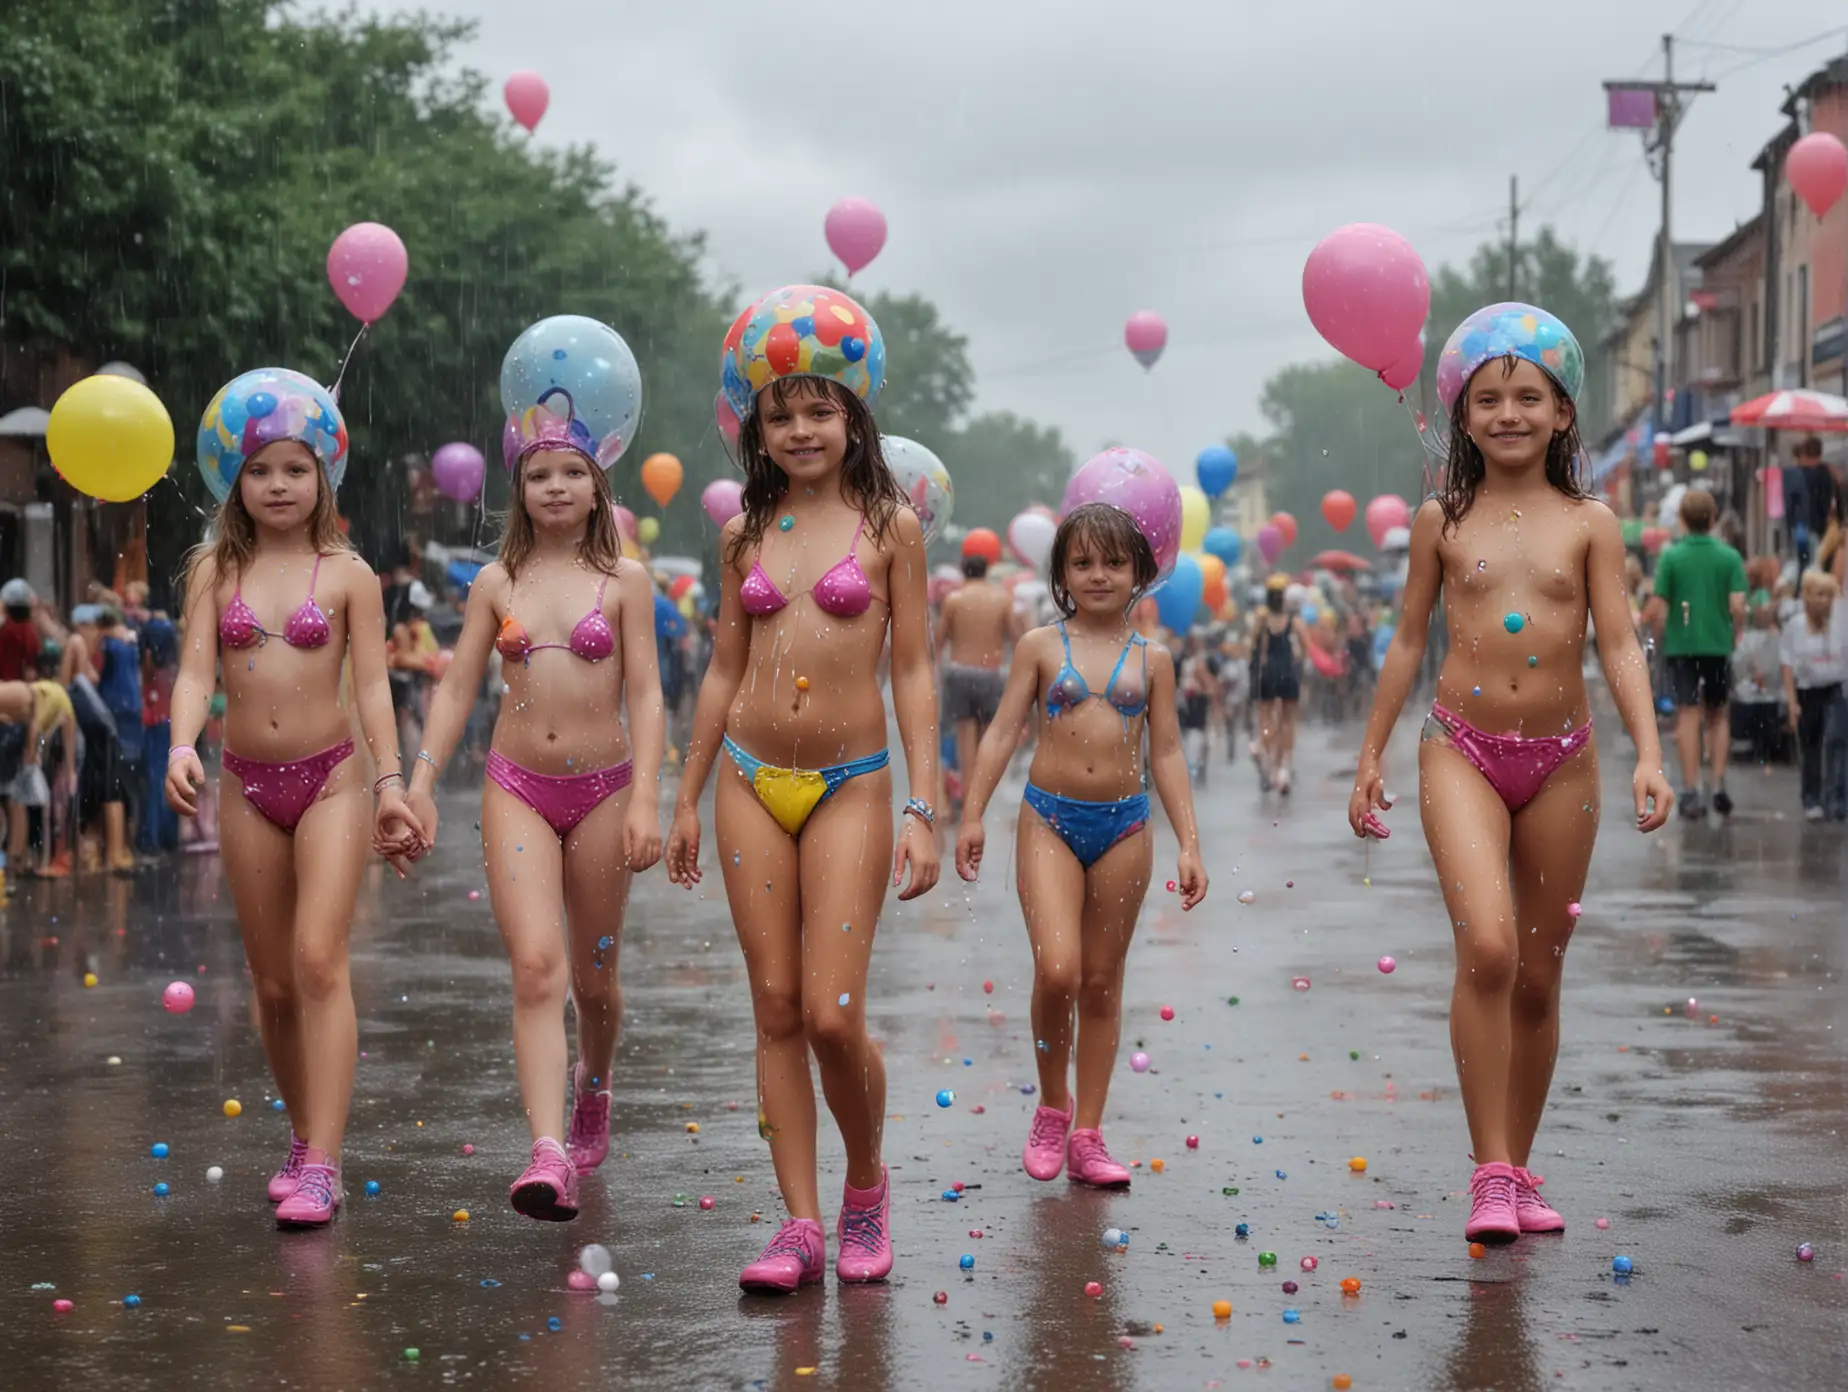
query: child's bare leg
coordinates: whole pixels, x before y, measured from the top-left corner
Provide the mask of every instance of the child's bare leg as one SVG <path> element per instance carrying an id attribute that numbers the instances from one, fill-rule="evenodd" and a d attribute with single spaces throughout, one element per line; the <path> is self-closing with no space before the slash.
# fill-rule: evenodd
<path id="1" fill-rule="evenodd" d="M 1574 923 L 1567 906 L 1581 898 L 1599 821 L 1599 789 L 1595 747 L 1589 745 L 1562 765 L 1513 819 L 1512 858 L 1519 958 L 1511 1005 L 1509 1087 L 1506 1111 L 1511 1163 L 1525 1167 L 1550 1087 L 1559 1038 L 1559 990 L 1564 955 Z"/>
<path id="2" fill-rule="evenodd" d="M 1153 833 L 1145 829 L 1114 846 L 1094 863 L 1086 875 L 1082 941 L 1082 975 L 1078 997 L 1077 1102 L 1073 1126 L 1079 1129 L 1099 1129 L 1119 1046 L 1123 1007 L 1123 983 L 1127 953 L 1151 877 Z"/>
<path id="3" fill-rule="evenodd" d="M 370 805 L 356 760 L 349 759 L 329 779 L 330 792 L 305 812 L 294 834 L 297 890 L 294 908 L 294 975 L 304 1060 L 304 1119 L 296 1127 L 304 1142 L 338 1159 L 350 1106 L 357 1059 L 357 1024 L 351 986 L 348 942 L 359 882 L 370 848 Z"/>
<path id="4" fill-rule="evenodd" d="M 293 839 L 251 807 L 232 778 L 224 783 L 224 865 L 252 978 L 258 1026 L 269 1065 L 297 1135 L 305 1135 L 308 1125 L 301 1001 L 297 988 L 294 955 L 297 891 Z"/>
<path id="5" fill-rule="evenodd" d="M 1085 872 L 1067 845 L 1034 810 L 1022 804 L 1017 833 L 1017 885 L 1034 962 L 1034 980 L 1030 1014 L 1042 1105 L 1060 1111 L 1071 1106 L 1069 1075 L 1074 1036 L 1073 1016 L 1079 994 L 1083 971 L 1082 922 L 1086 893 Z"/>
<path id="6" fill-rule="evenodd" d="M 1423 826 L 1455 937 L 1457 962 L 1450 1025 L 1459 1081 L 1477 1165 L 1510 1160 L 1507 1118 L 1510 1061 L 1510 1005 L 1518 958 L 1509 870 L 1510 819 L 1505 806 L 1477 769 L 1463 755 L 1439 739 L 1426 739 L 1420 746 L 1420 800 Z"/>
<path id="7" fill-rule="evenodd" d="M 619 957 L 631 875 L 623 860 L 622 829 L 631 799 L 627 789 L 604 800 L 573 828 L 564 845 L 563 878 L 567 918 L 572 1000 L 576 1011 L 579 1060 L 595 1090 L 609 1090 L 623 1007 Z M 610 940 L 608 948 L 598 946 L 605 937 Z"/>

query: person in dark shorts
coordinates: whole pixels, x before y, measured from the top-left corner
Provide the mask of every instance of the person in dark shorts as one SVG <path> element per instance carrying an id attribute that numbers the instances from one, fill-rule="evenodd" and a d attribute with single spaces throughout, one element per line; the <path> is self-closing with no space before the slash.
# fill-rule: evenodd
<path id="1" fill-rule="evenodd" d="M 1718 509 L 1709 492 L 1690 489 L 1683 497 L 1679 514 L 1687 534 L 1661 554 L 1654 579 L 1654 593 L 1645 609 L 1645 623 L 1662 637 L 1669 695 L 1677 709 L 1676 744 L 1683 771 L 1683 788 L 1679 801 L 1684 818 L 1704 816 L 1706 788 L 1702 775 L 1701 744 L 1705 734 L 1712 776 L 1712 808 L 1725 817 L 1733 808 L 1724 783 L 1730 742 L 1730 659 L 1745 621 L 1747 586 L 1743 557 L 1710 534 Z"/>
<path id="2" fill-rule="evenodd" d="M 938 618 L 936 643 L 942 674 L 941 728 L 955 735 L 958 774 L 965 777 L 972 768 L 977 747 L 997 711 L 1006 681 L 1005 663 L 1012 642 L 1022 630 L 1010 592 L 987 578 L 988 562 L 982 555 L 965 554 L 961 563 L 966 583 L 945 598 Z"/>
<path id="3" fill-rule="evenodd" d="M 1252 644 L 1251 679 L 1258 719 L 1258 733 L 1251 750 L 1258 763 L 1260 787 L 1288 795 L 1303 667 L 1307 646 L 1300 619 L 1286 605 L 1288 578 L 1278 574 L 1267 583 L 1264 609 L 1256 619 Z"/>

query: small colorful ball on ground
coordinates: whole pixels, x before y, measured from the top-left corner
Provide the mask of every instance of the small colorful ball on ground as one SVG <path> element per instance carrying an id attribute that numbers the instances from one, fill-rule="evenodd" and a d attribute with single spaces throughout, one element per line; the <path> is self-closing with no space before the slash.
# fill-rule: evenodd
<path id="1" fill-rule="evenodd" d="M 183 981 L 174 981 L 165 987 L 162 996 L 163 1006 L 169 1013 L 180 1014 L 188 1013 L 195 1003 L 195 992 L 191 985 Z"/>
<path id="2" fill-rule="evenodd" d="M 1307 977 L 1294 977 L 1292 982 L 1293 988 L 1299 992 L 1305 992 L 1311 989 L 1311 980 Z"/>
<path id="3" fill-rule="evenodd" d="M 1294 1309 L 1285 1309 L 1282 1313 L 1283 1322 L 1287 1324 L 1295 1324 L 1300 1322 L 1301 1317 L 1299 1312 Z"/>
<path id="4" fill-rule="evenodd" d="M 1626 1255 L 1616 1255 L 1612 1261 L 1612 1269 L 1615 1274 L 1622 1275 L 1630 1275 L 1633 1270 L 1633 1259 Z"/>
<path id="5" fill-rule="evenodd" d="M 557 1316 L 552 1316 L 547 1319 L 547 1329 L 551 1332 L 555 1333 L 561 1331 L 563 1327 L 563 1322 L 561 1318 Z"/>
<path id="6" fill-rule="evenodd" d="M 1569 917 L 1575 920 L 1581 916 L 1582 912 L 1582 905 L 1577 901 L 1573 901 L 1567 904 L 1566 911 Z"/>
<path id="7" fill-rule="evenodd" d="M 1378 958 L 1377 967 L 1382 974 L 1392 974 L 1396 969 L 1396 959 L 1388 954 Z"/>
<path id="8" fill-rule="evenodd" d="M 1094 1281 L 1085 1283 L 1084 1292 L 1087 1296 L 1095 1298 L 1101 1296 L 1102 1292 L 1102 1288 L 1101 1283 Z"/>
<path id="9" fill-rule="evenodd" d="M 1276 1267 L 1278 1260 L 1277 1256 L 1274 1252 L 1262 1251 L 1258 1255 L 1258 1263 L 1261 1268 L 1272 1268 Z"/>
<path id="10" fill-rule="evenodd" d="M 1175 1012 L 1172 1006 L 1168 1005 L 1163 1005 L 1160 1009 L 1159 1013 L 1160 1017 L 1164 1022 L 1171 1021 L 1175 1018 Z"/>
<path id="11" fill-rule="evenodd" d="M 1104 1230 L 1100 1238 L 1100 1245 L 1107 1249 L 1119 1249 L 1126 1246 L 1129 1240 L 1126 1231 L 1116 1227 L 1109 1227 Z"/>
<path id="12" fill-rule="evenodd" d="M 375 1180 L 366 1180 L 364 1187 L 364 1191 L 368 1197 L 375 1197 L 380 1194 L 382 1187 L 379 1181 Z"/>
<path id="13" fill-rule="evenodd" d="M 1224 1320 L 1230 1318 L 1233 1308 L 1230 1301 L 1222 1299 L 1214 1302 L 1213 1307 L 1213 1314 L 1216 1319 Z"/>
<path id="14" fill-rule="evenodd" d="M 1130 1062 L 1133 1071 L 1137 1073 L 1145 1073 L 1149 1070 L 1150 1064 L 1149 1056 L 1144 1052 L 1139 1051 L 1132 1054 Z"/>
<path id="15" fill-rule="evenodd" d="M 95 987 L 99 984 L 99 979 L 95 973 L 86 973 L 82 979 L 82 984 L 86 989 Z"/>
<path id="16" fill-rule="evenodd" d="M 1316 1270 L 1319 1265 L 1319 1259 L 1312 1255 L 1301 1258 L 1299 1265 L 1302 1270 L 1306 1272 L 1312 1272 Z"/>
<path id="17" fill-rule="evenodd" d="M 597 1279 L 589 1273 L 581 1270 L 572 1270 L 567 1277 L 567 1285 L 570 1290 L 582 1293 L 587 1293 L 596 1289 Z"/>
<path id="18" fill-rule="evenodd" d="M 1299 1288 L 1298 1283 L 1293 1280 L 1287 1280 L 1282 1283 L 1281 1288 L 1282 1292 L 1287 1295 L 1292 1295 L 1298 1292 Z"/>
<path id="19" fill-rule="evenodd" d="M 716 1200 L 712 1195 L 700 1196 L 699 1203 L 699 1208 L 704 1211 L 710 1211 L 715 1208 Z"/>
<path id="20" fill-rule="evenodd" d="M 612 1270 L 606 1270 L 597 1276 L 595 1283 L 597 1288 L 601 1293 L 608 1294 L 615 1293 L 619 1288 L 619 1276 Z"/>
<path id="21" fill-rule="evenodd" d="M 459 1223 L 467 1223 L 470 1219 L 470 1214 L 466 1207 L 455 1211 L 452 1215 L 452 1221 Z"/>
<path id="22" fill-rule="evenodd" d="M 286 1103 L 282 1098 L 278 1097 L 270 1103 L 271 1110 L 278 1113 L 283 1113 L 286 1109 Z"/>
<path id="23" fill-rule="evenodd" d="M 224 1115 L 229 1118 L 235 1118 L 241 1115 L 242 1109 L 241 1102 L 234 1098 L 225 1100 L 222 1109 Z"/>
<path id="24" fill-rule="evenodd" d="M 993 994 L 994 988 L 994 983 L 990 980 L 984 980 L 983 985 L 983 990 L 985 994 Z"/>
<path id="25" fill-rule="evenodd" d="M 1253 1135 L 1252 1140 L 1253 1144 L 1263 1144 L 1263 1139 L 1261 1135 Z"/>
<path id="26" fill-rule="evenodd" d="M 946 1088 L 939 1091 L 936 1095 L 936 1103 L 941 1108 L 948 1108 L 953 1105 L 955 1098 L 954 1091 Z"/>
<path id="27" fill-rule="evenodd" d="M 1236 1225 L 1235 1232 L 1235 1236 L 1239 1238 L 1248 1238 L 1250 1234 L 1250 1223 L 1242 1222 Z"/>
<path id="28" fill-rule="evenodd" d="M 224 1176 L 224 1171 L 222 1167 L 214 1165 L 209 1167 L 206 1171 L 205 1176 L 208 1182 L 213 1183 L 217 1183 L 221 1182 Z"/>
<path id="29" fill-rule="evenodd" d="M 1368 1163 L 1365 1157 L 1359 1156 L 1355 1156 L 1350 1159 L 1348 1166 L 1351 1172 L 1358 1173 L 1365 1173 Z"/>
<path id="30" fill-rule="evenodd" d="M 126 1294 L 122 1299 L 122 1304 L 128 1308 L 138 1308 L 142 1302 L 141 1297 L 137 1294 Z"/>
<path id="31" fill-rule="evenodd" d="M 60 1298 L 53 1301 L 52 1307 L 55 1313 L 67 1313 L 74 1308 L 74 1303 L 70 1300 L 66 1298 Z"/>
<path id="32" fill-rule="evenodd" d="M 1256 895 L 1254 891 L 1247 890 L 1240 893 L 1237 897 L 1239 903 L 1245 905 L 1249 905 L 1255 902 Z"/>
<path id="33" fill-rule="evenodd" d="M 154 1158 L 161 1159 L 167 1158 L 169 1154 L 169 1147 L 167 1143 L 163 1142 L 156 1142 L 151 1147 L 151 1154 Z"/>
<path id="34" fill-rule="evenodd" d="M 1198 1150 L 1200 1141 L 1198 1135 L 1188 1135 L 1185 1141 L 1186 1147 L 1191 1150 Z"/>
<path id="35" fill-rule="evenodd" d="M 1353 1387 L 1352 1376 L 1345 1374 L 1335 1374 L 1331 1380 L 1331 1386 L 1335 1392 L 1346 1392 Z"/>
<path id="36" fill-rule="evenodd" d="M 1610 1220 L 1606 1217 L 1599 1217 L 1595 1222 L 1595 1227 L 1600 1230 L 1607 1230 L 1610 1226 Z"/>
<path id="37" fill-rule="evenodd" d="M 1363 1286 L 1359 1278 L 1349 1277 L 1341 1280 L 1340 1287 L 1344 1295 L 1357 1295 Z"/>
<path id="38" fill-rule="evenodd" d="M 1796 1259 L 1800 1262 L 1808 1263 L 1814 1261 L 1814 1249 L 1812 1244 L 1808 1242 L 1802 1242 L 1796 1247 L 1795 1252 Z"/>
<path id="39" fill-rule="evenodd" d="M 475 1149 L 473 1145 L 465 1142 L 461 1147 L 461 1154 L 466 1157 L 471 1156 L 475 1153 Z"/>
<path id="40" fill-rule="evenodd" d="M 933 1298 L 934 1304 L 943 1305 L 947 1304 L 948 1296 L 946 1291 L 940 1290 L 934 1293 Z"/>
<path id="41" fill-rule="evenodd" d="M 1471 1242 L 1468 1247 L 1468 1255 L 1473 1259 L 1480 1259 L 1486 1255 L 1486 1248 L 1481 1242 Z"/>
<path id="42" fill-rule="evenodd" d="M 153 1192 L 156 1197 L 166 1197 L 171 1193 L 170 1186 L 166 1181 L 156 1183 L 153 1187 Z"/>
<path id="43" fill-rule="evenodd" d="M 973 1270 L 975 1264 L 975 1260 L 972 1254 L 963 1254 L 959 1259 L 959 1268 L 965 1271 Z"/>
<path id="44" fill-rule="evenodd" d="M 1165 1169 L 1165 1162 L 1159 1158 L 1151 1159 L 1150 1166 L 1151 1170 L 1156 1173 L 1162 1173 Z"/>

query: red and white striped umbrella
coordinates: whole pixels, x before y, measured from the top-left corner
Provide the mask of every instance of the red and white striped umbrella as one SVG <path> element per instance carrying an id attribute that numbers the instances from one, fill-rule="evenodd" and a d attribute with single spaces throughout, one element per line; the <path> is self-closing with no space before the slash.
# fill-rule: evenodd
<path id="1" fill-rule="evenodd" d="M 1767 429 L 1827 432 L 1848 432 L 1848 399 L 1817 391 L 1794 389 L 1770 393 L 1736 407 L 1731 411 L 1730 422 L 1736 426 L 1753 426 Z"/>

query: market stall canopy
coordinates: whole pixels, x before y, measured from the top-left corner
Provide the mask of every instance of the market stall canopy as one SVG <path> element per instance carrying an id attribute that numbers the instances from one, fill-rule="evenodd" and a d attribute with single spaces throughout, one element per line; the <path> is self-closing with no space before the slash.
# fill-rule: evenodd
<path id="1" fill-rule="evenodd" d="M 1848 399 L 1823 392 L 1793 389 L 1773 392 L 1733 408 L 1730 419 L 1733 425 L 1778 430 L 1829 432 L 1848 432 Z"/>
<path id="2" fill-rule="evenodd" d="M 1318 554 L 1311 560 L 1311 567 L 1333 571 L 1347 571 L 1372 570 L 1371 562 L 1351 552 L 1336 550 L 1330 550 Z"/>

